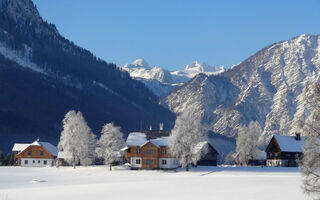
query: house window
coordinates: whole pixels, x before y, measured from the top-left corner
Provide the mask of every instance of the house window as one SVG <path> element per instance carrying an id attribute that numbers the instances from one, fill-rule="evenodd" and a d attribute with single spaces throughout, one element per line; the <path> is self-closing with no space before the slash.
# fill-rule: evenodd
<path id="1" fill-rule="evenodd" d="M 34 163 L 35 163 L 35 160 L 31 161 Z"/>
<path id="2" fill-rule="evenodd" d="M 154 150 L 153 152 L 153 149 L 147 149 L 146 152 L 146 154 L 153 154 Z"/>
<path id="3" fill-rule="evenodd" d="M 25 160 L 24 163 L 25 164 L 27 165 L 28 164 L 28 160 Z"/>
<path id="4" fill-rule="evenodd" d="M 40 164 L 40 160 L 38 160 L 38 164 Z"/>
<path id="5" fill-rule="evenodd" d="M 167 154 L 166 149 L 162 149 L 162 154 L 165 155 Z"/>
<path id="6" fill-rule="evenodd" d="M 140 154 L 140 149 L 136 149 L 136 154 Z"/>
<path id="7" fill-rule="evenodd" d="M 136 164 L 141 164 L 141 160 L 140 159 L 136 159 Z"/>
<path id="8" fill-rule="evenodd" d="M 47 165 L 47 160 L 44 160 L 43 163 L 45 165 Z"/>
<path id="9" fill-rule="evenodd" d="M 43 156 L 44 155 L 44 151 L 40 151 L 40 155 Z"/>
<path id="10" fill-rule="evenodd" d="M 31 155 L 32 153 L 32 151 L 28 151 L 28 155 Z"/>
<path id="11" fill-rule="evenodd" d="M 167 160 L 162 160 L 162 165 L 166 165 L 167 164 Z"/>
<path id="12" fill-rule="evenodd" d="M 153 160 L 147 159 L 146 162 L 147 165 L 152 165 L 153 164 Z"/>
<path id="13" fill-rule="evenodd" d="M 277 157 L 278 155 L 278 153 L 274 153 L 274 156 Z"/>

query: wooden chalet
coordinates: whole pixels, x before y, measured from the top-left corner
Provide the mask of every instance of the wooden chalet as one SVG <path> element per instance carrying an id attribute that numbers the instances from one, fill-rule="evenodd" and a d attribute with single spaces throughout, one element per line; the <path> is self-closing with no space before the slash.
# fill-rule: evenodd
<path id="1" fill-rule="evenodd" d="M 134 132 L 130 133 L 127 139 L 126 143 L 127 147 L 123 149 L 125 156 L 126 160 L 130 163 L 133 169 L 173 169 L 178 167 L 179 165 L 178 159 L 174 158 L 170 153 L 168 147 L 168 138 L 171 131 L 165 131 L 161 130 L 157 131 L 149 130 L 151 131 L 146 131 Z"/>
<path id="2" fill-rule="evenodd" d="M 171 132 L 162 130 L 148 130 L 146 131 L 133 132 L 129 134 L 126 143 L 126 147 L 121 150 L 125 152 L 125 157 L 127 161 L 133 169 L 174 169 L 180 166 L 179 160 L 171 155 L 169 151 L 168 144 L 168 139 Z M 202 142 L 197 145 L 195 149 L 196 153 L 201 154 L 201 158 L 196 165 L 212 166 L 216 166 L 218 153 L 210 143 L 206 142 Z"/>
<path id="3" fill-rule="evenodd" d="M 270 141 L 265 151 L 266 151 L 267 156 L 267 160 L 266 162 L 267 166 L 277 166 L 290 167 L 294 167 L 298 166 L 297 161 L 297 159 L 301 158 L 303 153 L 303 143 L 304 141 L 300 134 L 296 134 L 295 136 L 274 135 Z"/>
<path id="4" fill-rule="evenodd" d="M 58 149 L 54 146 L 51 144 L 47 142 L 41 142 L 37 139 L 36 141 L 30 144 L 24 143 L 25 144 L 18 143 L 14 144 L 13 148 L 12 150 L 15 162 L 15 165 L 19 166 L 30 167 L 36 167 L 53 166 L 58 153 Z"/>

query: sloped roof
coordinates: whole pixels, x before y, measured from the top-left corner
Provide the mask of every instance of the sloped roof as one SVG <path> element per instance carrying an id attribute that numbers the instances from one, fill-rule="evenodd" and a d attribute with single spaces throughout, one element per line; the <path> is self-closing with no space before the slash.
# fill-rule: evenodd
<path id="1" fill-rule="evenodd" d="M 267 156 L 266 157 L 266 152 L 265 151 L 257 150 L 255 154 L 255 159 L 260 160 L 266 160 Z"/>
<path id="2" fill-rule="evenodd" d="M 162 146 L 167 146 L 168 144 L 168 136 L 166 133 L 167 136 L 163 136 L 159 134 L 159 137 L 155 137 L 154 133 L 153 135 L 152 133 L 152 137 L 148 137 L 148 133 L 134 132 L 133 132 L 128 135 L 128 137 L 126 143 L 127 146 L 142 146 L 148 142 L 149 141 L 155 145 L 159 147 Z M 147 139 L 149 138 L 154 138 L 152 139 Z"/>
<path id="3" fill-rule="evenodd" d="M 126 141 L 126 145 L 129 146 L 141 146 L 147 142 L 148 141 L 146 137 L 146 134 L 144 133 L 137 132 L 133 132 L 129 134 Z"/>
<path id="4" fill-rule="evenodd" d="M 22 143 L 24 144 L 20 143 L 16 143 L 16 145 L 15 143 L 12 149 L 12 151 L 18 151 L 18 152 L 22 151 L 27 148 L 30 144 L 26 144 Z"/>
<path id="5" fill-rule="evenodd" d="M 199 153 L 200 152 L 205 148 L 211 148 L 218 154 L 219 154 L 215 148 L 210 144 L 211 143 L 207 141 L 203 141 L 201 142 L 200 142 L 195 146 L 194 151 L 195 153 Z"/>
<path id="6" fill-rule="evenodd" d="M 58 151 L 57 147 L 56 147 L 50 143 L 48 142 L 40 142 L 36 140 L 36 141 L 32 142 L 34 143 L 28 144 L 14 144 L 12 151 L 16 151 L 21 152 L 25 150 L 27 148 L 32 145 L 33 146 L 41 146 L 43 147 L 48 151 L 54 156 L 57 156 L 58 155 Z"/>
<path id="7" fill-rule="evenodd" d="M 57 156 L 58 155 L 58 151 L 57 147 L 56 147 L 50 143 L 48 142 L 39 142 L 41 146 L 42 146 L 47 150 L 54 156 Z"/>
<path id="8" fill-rule="evenodd" d="M 295 136 L 288 136 L 278 135 L 274 135 L 274 137 L 279 145 L 281 150 L 281 151 L 286 152 L 303 152 L 303 147 L 304 139 L 302 136 L 300 140 L 296 140 Z"/>

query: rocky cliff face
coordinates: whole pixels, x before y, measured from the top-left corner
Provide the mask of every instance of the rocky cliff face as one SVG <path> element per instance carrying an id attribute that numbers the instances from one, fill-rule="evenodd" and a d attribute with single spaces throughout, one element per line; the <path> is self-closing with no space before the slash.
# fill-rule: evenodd
<path id="1" fill-rule="evenodd" d="M 187 83 L 186 85 L 172 93 L 163 100 L 162 104 L 174 112 L 179 113 L 189 106 L 195 104 L 206 113 L 204 119 L 211 127 L 214 132 L 233 137 L 237 135 L 237 129 L 239 125 L 247 125 L 251 121 L 258 121 L 264 130 L 263 134 L 267 139 L 273 134 L 293 134 L 296 130 L 295 123 L 298 119 L 306 117 L 309 112 L 304 103 L 302 98 L 303 90 L 306 86 L 319 79 L 320 61 L 320 36 L 302 35 L 287 41 L 281 42 L 269 46 L 263 49 L 243 62 L 220 74 L 211 76 L 199 75 Z"/>

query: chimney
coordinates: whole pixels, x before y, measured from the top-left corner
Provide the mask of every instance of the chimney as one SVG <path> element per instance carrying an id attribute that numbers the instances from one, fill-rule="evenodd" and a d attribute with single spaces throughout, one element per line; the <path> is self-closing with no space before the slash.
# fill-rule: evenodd
<path id="1" fill-rule="evenodd" d="M 300 133 L 296 133 L 295 138 L 297 141 L 301 140 L 301 134 Z"/>
<path id="2" fill-rule="evenodd" d="M 163 125 L 164 127 L 163 123 L 160 123 L 160 131 L 163 131 Z"/>
<path id="3" fill-rule="evenodd" d="M 150 130 L 151 132 L 152 130 L 152 126 L 151 124 L 149 128 Z"/>

